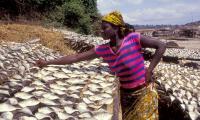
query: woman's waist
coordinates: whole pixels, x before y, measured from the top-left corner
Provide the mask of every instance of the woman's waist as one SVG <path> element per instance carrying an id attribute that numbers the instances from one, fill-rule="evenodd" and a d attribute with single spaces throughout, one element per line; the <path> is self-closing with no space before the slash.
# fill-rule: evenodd
<path id="1" fill-rule="evenodd" d="M 125 87 L 122 83 L 120 86 L 120 90 L 126 92 L 134 92 L 142 89 L 146 87 L 146 85 L 145 81 L 141 81 L 139 84 L 135 84 L 131 86 L 132 85 L 126 86 Z"/>

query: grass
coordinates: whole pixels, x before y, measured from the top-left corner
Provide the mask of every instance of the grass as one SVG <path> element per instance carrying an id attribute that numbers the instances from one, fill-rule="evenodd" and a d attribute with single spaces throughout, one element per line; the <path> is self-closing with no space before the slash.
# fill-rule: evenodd
<path id="1" fill-rule="evenodd" d="M 33 39 L 38 38 L 40 39 L 40 43 L 45 46 L 49 48 L 53 49 L 62 53 L 68 55 L 76 52 L 72 50 L 71 48 L 64 43 L 64 37 L 62 33 L 53 31 L 53 29 L 48 29 L 38 25 L 19 24 L 14 23 L 12 24 L 8 24 L 0 23 L 0 41 L 8 41 L 19 42 L 23 42 L 28 41 Z"/>

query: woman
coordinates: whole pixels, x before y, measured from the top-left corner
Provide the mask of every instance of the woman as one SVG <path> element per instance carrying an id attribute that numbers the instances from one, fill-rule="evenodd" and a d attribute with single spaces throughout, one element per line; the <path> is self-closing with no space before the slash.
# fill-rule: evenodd
<path id="1" fill-rule="evenodd" d="M 116 11 L 106 14 L 102 19 L 102 36 L 104 40 L 110 39 L 110 43 L 97 46 L 94 48 L 86 52 L 78 54 L 67 56 L 53 60 L 49 61 L 40 60 L 36 62 L 40 68 L 51 64 L 63 65 L 61 64 L 69 64 L 85 60 L 93 59 L 98 57 L 102 57 L 109 65 L 109 68 L 118 76 L 120 83 L 121 102 L 122 106 L 123 120 L 148 120 L 146 119 L 154 120 L 158 119 L 157 100 L 157 93 L 149 88 L 152 88 L 150 83 L 154 82 L 151 78 L 154 69 L 160 60 L 166 49 L 165 44 L 157 40 L 156 40 L 142 36 L 134 31 L 127 28 L 120 13 Z M 142 47 L 146 48 L 147 47 L 156 49 L 153 59 L 152 59 L 148 68 L 145 68 L 144 59 L 141 53 L 141 49 Z"/>

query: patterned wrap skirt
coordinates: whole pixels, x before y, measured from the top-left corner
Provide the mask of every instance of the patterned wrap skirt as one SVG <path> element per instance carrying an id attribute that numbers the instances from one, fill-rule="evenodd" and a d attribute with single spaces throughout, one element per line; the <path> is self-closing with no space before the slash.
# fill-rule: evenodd
<path id="1" fill-rule="evenodd" d="M 159 119 L 158 112 L 158 95 L 156 90 L 154 89 L 152 84 L 149 84 L 149 85 L 142 88 L 138 90 L 134 91 L 128 91 L 128 92 L 122 89 L 120 89 L 120 95 L 122 111 L 122 116 L 123 120 L 157 120 Z"/>

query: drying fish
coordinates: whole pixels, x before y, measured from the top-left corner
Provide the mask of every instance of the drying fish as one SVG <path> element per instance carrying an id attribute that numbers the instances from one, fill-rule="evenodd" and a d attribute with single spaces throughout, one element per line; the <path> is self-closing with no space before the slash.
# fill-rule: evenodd
<path id="1" fill-rule="evenodd" d="M 66 89 L 68 90 L 75 91 L 80 89 L 84 87 L 78 86 L 72 86 Z"/>
<path id="2" fill-rule="evenodd" d="M 54 73 L 53 76 L 60 79 L 69 78 L 69 77 L 66 73 L 62 72 L 56 72 L 58 73 Z"/>
<path id="3" fill-rule="evenodd" d="M 41 81 L 37 80 L 32 83 L 33 84 L 37 86 L 44 86 L 44 85 Z"/>
<path id="4" fill-rule="evenodd" d="M 68 90 L 64 87 L 56 84 L 51 84 L 50 87 L 54 89 L 63 90 Z"/>
<path id="5" fill-rule="evenodd" d="M 63 86 L 69 85 L 63 81 L 56 81 L 57 84 Z M 69 80 L 68 79 L 68 81 L 69 81 Z"/>
<path id="6" fill-rule="evenodd" d="M 12 77 L 15 79 L 21 80 L 22 78 L 22 76 L 16 74 Z"/>
<path id="7" fill-rule="evenodd" d="M 47 94 L 43 94 L 43 97 L 48 99 L 51 100 L 59 99 L 59 97 L 51 93 L 45 93 Z"/>
<path id="8" fill-rule="evenodd" d="M 4 90 L 0 89 L 0 94 L 10 95 L 8 90 Z"/>
<path id="9" fill-rule="evenodd" d="M 52 67 L 45 67 L 44 69 L 48 71 L 54 72 L 60 70 L 58 68 Z"/>
<path id="10" fill-rule="evenodd" d="M 63 99 L 61 99 L 59 100 L 62 105 L 70 105 L 75 104 L 71 101 L 67 101 Z"/>
<path id="11" fill-rule="evenodd" d="M 8 112 L 13 111 L 17 109 L 20 109 L 18 108 L 13 106 L 6 103 L 2 103 L 1 105 L 0 103 L 0 112 Z"/>
<path id="12" fill-rule="evenodd" d="M 23 87 L 21 91 L 23 92 L 27 92 L 25 93 L 33 91 L 35 88 L 26 86 L 24 87 Z"/>
<path id="13" fill-rule="evenodd" d="M 32 111 L 27 107 L 20 109 L 19 111 L 28 115 L 33 115 Z"/>
<path id="14" fill-rule="evenodd" d="M 56 105 L 58 104 L 53 101 L 45 98 L 40 98 L 39 101 L 44 104 L 49 105 Z"/>
<path id="15" fill-rule="evenodd" d="M 34 91 L 32 94 L 36 96 L 41 96 L 47 92 L 43 91 L 39 90 L 40 91 Z"/>
<path id="16" fill-rule="evenodd" d="M 52 108 L 54 112 L 64 112 L 64 109 L 63 109 L 56 107 L 51 107 L 51 110 Z"/>
<path id="17" fill-rule="evenodd" d="M 105 98 L 112 98 L 112 96 L 110 94 L 104 93 L 99 95 L 102 97 Z"/>
<path id="18" fill-rule="evenodd" d="M 112 118 L 112 114 L 103 112 L 102 113 L 98 113 L 93 117 L 97 120 L 111 120 Z"/>
<path id="19" fill-rule="evenodd" d="M 100 104 L 104 104 L 109 105 L 113 103 L 113 98 L 106 98 L 108 99 L 104 99 L 100 101 Z"/>
<path id="20" fill-rule="evenodd" d="M 57 95 L 62 95 L 66 94 L 64 91 L 56 89 L 50 89 L 52 93 L 59 94 Z"/>
<path id="21" fill-rule="evenodd" d="M 18 104 L 18 102 L 16 98 L 9 98 L 8 101 L 8 103 L 12 104 L 10 105 L 14 105 Z"/>
<path id="22" fill-rule="evenodd" d="M 12 120 L 13 119 L 13 115 L 12 112 L 5 112 L 1 114 L 1 117 L 6 120 Z"/>
<path id="23" fill-rule="evenodd" d="M 39 101 L 32 98 L 25 100 L 21 102 L 19 102 L 19 104 L 21 107 L 34 106 L 40 103 L 39 102 Z"/>
<path id="24" fill-rule="evenodd" d="M 67 80 L 67 83 L 72 84 L 81 84 L 85 83 L 85 80 L 75 78 L 71 78 Z"/>
<path id="25" fill-rule="evenodd" d="M 92 117 L 90 113 L 83 113 L 78 116 L 81 118 L 91 118 Z"/>
<path id="26" fill-rule="evenodd" d="M 77 106 L 78 111 L 82 113 L 89 111 L 87 107 L 87 104 L 86 104 L 82 102 L 83 103 L 79 103 Z"/>
<path id="27" fill-rule="evenodd" d="M 81 97 L 76 94 L 72 94 L 68 96 L 78 99 Z"/>
<path id="28" fill-rule="evenodd" d="M 23 100 L 31 98 L 33 96 L 29 94 L 24 92 L 19 92 L 15 94 L 15 97 L 22 99 L 25 99 Z"/>
<path id="29" fill-rule="evenodd" d="M 64 120 L 69 118 L 73 116 L 71 116 L 65 113 L 61 112 L 57 112 L 57 114 L 60 120 Z"/>
<path id="30" fill-rule="evenodd" d="M 83 98 L 83 101 L 87 104 L 89 104 L 93 102 L 91 101 L 87 98 Z"/>
<path id="31" fill-rule="evenodd" d="M 36 118 L 39 119 L 47 119 L 47 118 L 51 120 L 53 119 L 49 116 L 45 114 L 38 112 L 36 113 L 35 114 Z"/>
<path id="32" fill-rule="evenodd" d="M 73 72 L 69 70 L 64 68 L 61 68 L 61 70 L 67 74 L 70 73 L 71 73 Z"/>
<path id="33" fill-rule="evenodd" d="M 81 77 L 79 76 L 81 75 L 74 74 L 73 75 L 72 73 L 67 75 L 71 78 Z"/>
<path id="34" fill-rule="evenodd" d="M 77 110 L 76 110 L 68 106 L 65 106 L 64 109 L 66 113 L 71 114 L 75 112 L 75 111 L 79 111 Z"/>
<path id="35" fill-rule="evenodd" d="M 89 100 L 94 101 L 98 101 L 104 99 L 102 97 L 95 95 L 96 96 L 91 96 L 90 95 Z"/>
<path id="36" fill-rule="evenodd" d="M 89 91 L 84 91 L 83 94 L 88 95 L 94 95 L 94 93 L 92 93 L 92 92 L 88 90 Z"/>
<path id="37" fill-rule="evenodd" d="M 41 107 L 43 108 L 39 108 L 38 111 L 39 112 L 45 114 L 51 114 L 49 113 L 53 112 L 50 108 L 46 107 Z"/>
<path id="38" fill-rule="evenodd" d="M 38 119 L 34 117 L 22 116 L 18 118 L 20 119 L 18 120 L 36 120 Z"/>
<path id="39" fill-rule="evenodd" d="M 46 76 L 42 78 L 42 80 L 47 81 L 51 81 L 57 78 L 53 77 L 54 76 Z"/>

